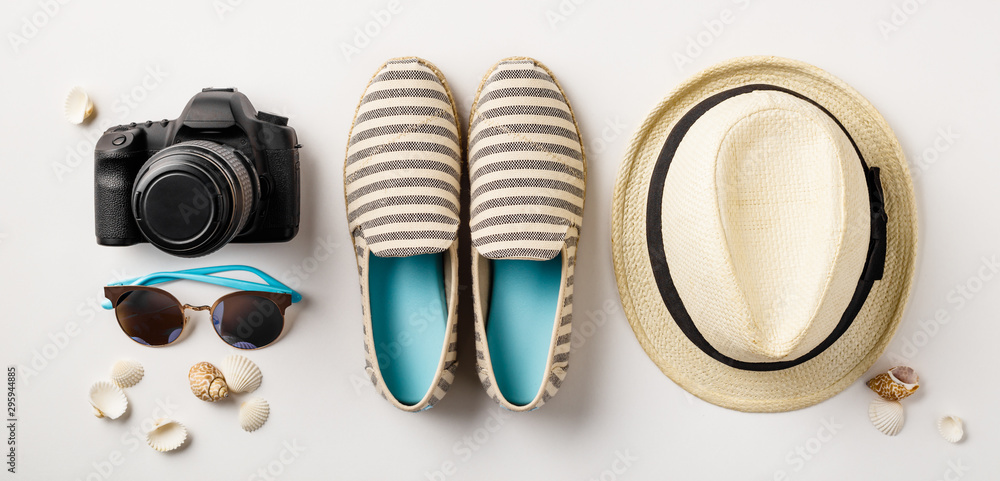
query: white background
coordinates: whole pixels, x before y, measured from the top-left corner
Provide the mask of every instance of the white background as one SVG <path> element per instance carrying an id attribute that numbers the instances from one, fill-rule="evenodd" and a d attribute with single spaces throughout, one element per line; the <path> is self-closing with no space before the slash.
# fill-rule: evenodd
<path id="1" fill-rule="evenodd" d="M 592 0 L 576 6 L 569 1 L 442 2 L 399 0 L 401 11 L 347 58 L 342 45 L 352 44 L 387 1 L 319 2 L 246 0 L 221 16 L 211 1 L 69 2 L 51 16 L 34 0 L 1 4 L 0 86 L 0 293 L 0 363 L 19 366 L 17 473 L 0 479 L 258 479 L 258 469 L 279 473 L 275 479 L 445 479 L 509 479 L 939 479 L 995 479 L 999 471 L 997 393 L 998 283 L 986 260 L 1000 258 L 1000 172 L 997 112 L 1000 107 L 999 5 L 985 1 L 902 0 L 831 2 L 825 5 L 787 0 L 630 3 Z M 747 414 L 726 410 L 693 398 L 662 375 L 643 353 L 622 314 L 613 277 L 609 233 L 611 191 L 627 140 L 656 101 L 694 72 L 728 58 L 752 54 L 780 55 L 810 62 L 842 78 L 869 98 L 893 126 L 912 164 L 920 213 L 920 257 L 910 305 L 890 348 L 869 374 L 835 397 L 811 408 L 783 414 Z M 342 174 L 345 145 L 355 106 L 368 78 L 388 57 L 418 54 L 438 65 L 452 86 L 464 120 L 481 75 L 502 56 L 527 55 L 540 59 L 557 74 L 576 112 L 589 153 L 588 201 L 578 267 L 572 369 L 558 396 L 537 412 L 509 416 L 486 397 L 475 375 L 470 317 L 461 320 L 459 376 L 448 396 L 429 412 L 406 415 L 382 401 L 364 377 L 359 294 L 344 212 Z M 92 145 L 105 125 L 176 117 L 189 98 L 205 86 L 237 86 L 259 108 L 289 116 L 302 144 L 302 230 L 287 244 L 231 245 L 205 259 L 172 258 L 147 245 L 124 248 L 99 247 L 94 241 Z M 271 402 L 272 416 L 260 432 L 245 434 L 236 423 L 238 400 L 210 405 L 191 396 L 185 377 L 189 365 L 204 360 L 218 363 L 233 350 L 215 336 L 206 313 L 193 313 L 194 328 L 174 346 L 155 350 L 133 343 L 119 330 L 112 313 L 95 308 L 106 281 L 150 272 L 231 263 L 248 263 L 298 285 L 307 299 L 289 310 L 294 325 L 278 344 L 250 354 L 266 376 L 258 394 Z M 905 403 L 908 424 L 896 438 L 885 437 L 868 424 L 867 406 L 873 395 L 861 381 L 893 365 L 889 352 L 917 369 L 923 387 Z M 129 415 L 113 422 L 92 417 L 86 392 L 121 357 L 143 362 L 147 377 L 128 392 Z M 134 434 L 161 404 L 190 429 L 189 445 L 167 456 L 145 446 Z M 81 127 L 62 120 L 62 98 L 75 83 L 87 88 L 97 103 L 96 121 Z M 935 419 L 946 412 L 965 417 L 968 437 L 959 445 L 947 444 L 936 433 Z M 226 289 L 175 282 L 166 288 L 192 304 L 209 304 Z"/>

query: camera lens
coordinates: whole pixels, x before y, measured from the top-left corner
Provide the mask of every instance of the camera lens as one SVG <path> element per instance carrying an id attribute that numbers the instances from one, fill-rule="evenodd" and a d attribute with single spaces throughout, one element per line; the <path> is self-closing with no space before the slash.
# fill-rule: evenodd
<path id="1" fill-rule="evenodd" d="M 132 192 L 132 210 L 139 228 L 149 242 L 165 252 L 184 257 L 196 257 L 211 253 L 228 243 L 243 230 L 259 198 L 258 177 L 253 166 L 241 153 L 230 147 L 210 141 L 197 140 L 175 144 L 156 153 L 139 170 Z"/>

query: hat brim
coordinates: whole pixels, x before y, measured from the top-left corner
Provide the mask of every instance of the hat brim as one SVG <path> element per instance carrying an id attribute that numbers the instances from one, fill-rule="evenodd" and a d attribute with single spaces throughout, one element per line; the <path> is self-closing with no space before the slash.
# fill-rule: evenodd
<path id="1" fill-rule="evenodd" d="M 698 73 L 679 86 L 652 110 L 631 140 L 618 173 L 612 205 L 612 249 L 617 283 L 626 316 L 641 346 L 657 366 L 677 384 L 705 401 L 727 408 L 750 412 L 778 412 L 804 408 L 824 400 L 845 389 L 873 365 L 892 337 L 902 317 L 914 274 L 917 243 L 916 203 L 910 174 L 901 147 L 890 127 L 871 103 L 843 81 L 810 64 L 776 57 L 745 57 L 729 60 Z M 705 98 L 733 88 L 754 84 L 769 84 L 796 92 L 824 107 L 845 127 L 869 166 L 879 168 L 888 219 L 885 265 L 882 280 L 876 281 L 867 299 L 848 330 L 823 352 L 808 361 L 786 369 L 771 371 L 752 371 L 735 368 L 715 360 L 692 343 L 673 320 L 656 285 L 646 237 L 646 215 L 652 171 L 666 139 L 678 119 Z"/>

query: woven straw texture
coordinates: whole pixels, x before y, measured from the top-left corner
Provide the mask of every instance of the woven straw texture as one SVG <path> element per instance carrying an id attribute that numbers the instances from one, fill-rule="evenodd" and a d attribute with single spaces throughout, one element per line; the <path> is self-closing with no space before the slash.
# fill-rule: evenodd
<path id="1" fill-rule="evenodd" d="M 661 228 L 666 258 L 675 287 L 699 332 L 723 355 L 746 362 L 770 362 L 796 359 L 815 348 L 834 330 L 851 301 L 867 257 L 871 219 L 868 188 L 862 163 L 845 132 L 815 105 L 784 92 L 758 91 L 732 97 L 703 114 L 681 140 L 663 185 Z"/>
<path id="2" fill-rule="evenodd" d="M 914 273 L 917 238 L 917 218 L 912 182 L 901 148 L 889 126 L 873 106 L 855 90 L 823 70 L 801 62 L 774 57 L 746 57 L 727 61 L 697 74 L 678 87 L 654 108 L 630 142 L 617 178 L 612 207 L 612 249 L 618 287 L 626 315 L 641 346 L 660 369 L 683 388 L 702 399 L 727 408 L 751 412 L 778 412 L 803 408 L 827 399 L 847 387 L 868 369 L 884 351 L 902 317 Z M 767 84 L 795 91 L 823 106 L 846 127 L 870 167 L 879 167 L 888 218 L 885 268 L 882 280 L 876 282 L 856 319 L 838 341 L 813 359 L 784 370 L 758 372 L 733 368 L 714 360 L 691 343 L 674 322 L 662 300 L 652 272 L 646 241 L 646 215 L 651 173 L 669 132 L 682 115 L 707 97 L 742 85 Z"/>

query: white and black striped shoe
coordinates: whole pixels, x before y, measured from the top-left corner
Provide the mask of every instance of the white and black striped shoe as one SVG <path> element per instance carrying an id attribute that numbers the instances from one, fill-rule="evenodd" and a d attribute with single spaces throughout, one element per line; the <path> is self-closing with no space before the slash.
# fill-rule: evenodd
<path id="1" fill-rule="evenodd" d="M 379 393 L 395 406 L 406 411 L 420 411 L 431 407 L 444 396 L 454 379 L 457 362 L 457 235 L 462 164 L 460 135 L 454 100 L 443 75 L 435 66 L 420 58 L 394 58 L 382 66 L 370 81 L 360 101 L 348 141 L 344 175 L 348 223 L 356 253 L 361 287 L 367 372 Z"/>
<path id="2" fill-rule="evenodd" d="M 572 312 L 573 277 L 584 204 L 586 172 L 585 157 L 578 126 L 564 92 L 546 67 L 531 58 L 510 58 L 500 61 L 484 77 L 471 110 L 468 149 L 470 174 L 473 289 L 478 375 L 488 394 L 505 408 L 516 411 L 534 410 L 549 400 L 561 386 L 568 366 Z"/>

